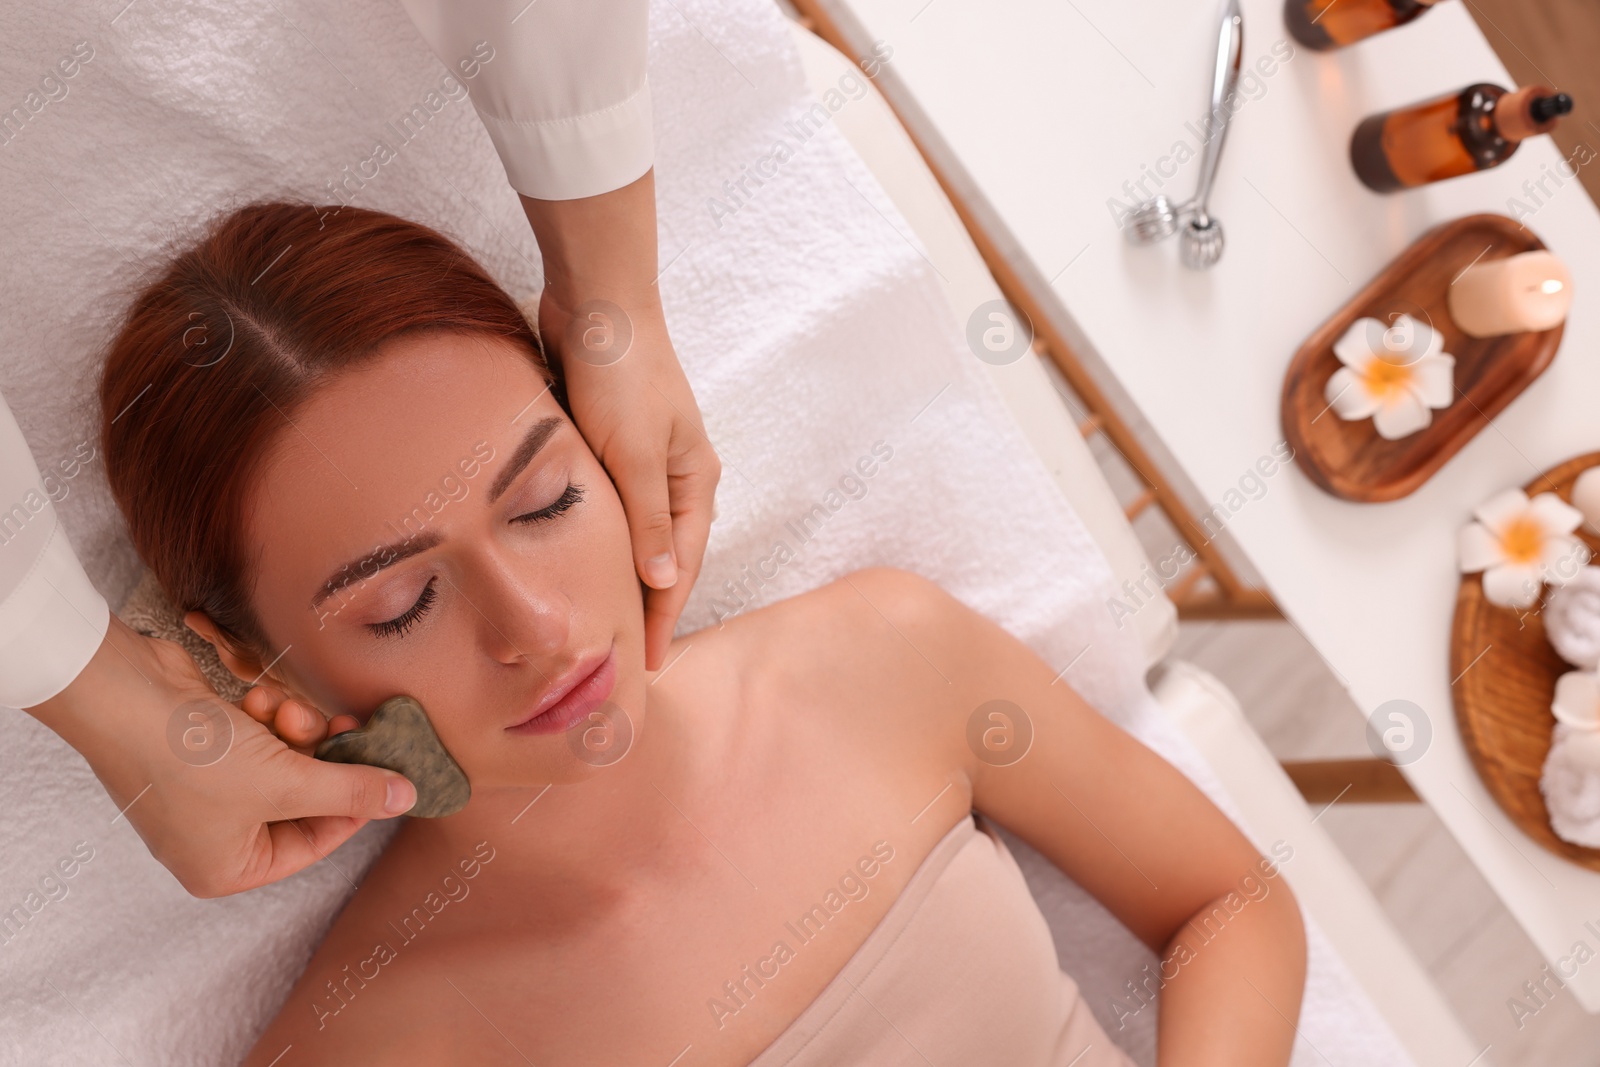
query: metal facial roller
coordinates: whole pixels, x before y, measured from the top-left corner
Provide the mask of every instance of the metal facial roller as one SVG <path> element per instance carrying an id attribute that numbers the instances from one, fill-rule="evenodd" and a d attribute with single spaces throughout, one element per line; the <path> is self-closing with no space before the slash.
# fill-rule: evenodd
<path id="1" fill-rule="evenodd" d="M 1204 146 L 1199 185 L 1193 203 L 1193 213 L 1184 227 L 1180 239 L 1180 260 L 1190 269 L 1207 270 L 1220 259 L 1224 246 L 1223 232 L 1219 221 L 1208 214 L 1207 205 L 1231 116 L 1230 103 L 1238 83 L 1242 58 L 1242 14 L 1237 0 L 1227 0 L 1219 31 L 1217 60 L 1213 75 L 1211 120 L 1216 123 L 1216 130 Z"/>
<path id="2" fill-rule="evenodd" d="M 1125 235 L 1132 244 L 1151 244 L 1165 239 L 1182 228 L 1180 260 L 1191 269 L 1206 269 L 1218 262 L 1224 246 L 1220 223 L 1207 212 L 1207 202 L 1232 112 L 1227 106 L 1237 87 L 1242 59 L 1242 14 L 1237 0 L 1226 0 L 1218 28 L 1217 51 L 1212 80 L 1208 129 L 1215 128 L 1203 147 L 1200 177 L 1195 197 L 1177 206 L 1164 194 L 1159 194 L 1136 207 L 1125 222 Z"/>

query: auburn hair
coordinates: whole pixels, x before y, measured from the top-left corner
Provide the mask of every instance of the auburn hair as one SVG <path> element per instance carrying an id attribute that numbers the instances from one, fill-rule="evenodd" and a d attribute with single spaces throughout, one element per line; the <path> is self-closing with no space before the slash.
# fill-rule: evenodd
<path id="1" fill-rule="evenodd" d="M 110 487 L 135 547 L 180 611 L 203 611 L 229 639 L 260 652 L 267 650 L 267 639 L 249 601 L 254 578 L 245 547 L 244 526 L 250 489 L 271 443 L 321 382 L 372 357 L 389 341 L 422 331 L 452 331 L 511 339 L 526 349 L 565 408 L 565 398 L 529 322 L 516 303 L 465 250 L 429 226 L 374 210 L 274 201 L 248 204 L 213 219 L 197 242 L 175 256 L 135 297 L 106 354 L 99 386 L 102 448 Z"/>

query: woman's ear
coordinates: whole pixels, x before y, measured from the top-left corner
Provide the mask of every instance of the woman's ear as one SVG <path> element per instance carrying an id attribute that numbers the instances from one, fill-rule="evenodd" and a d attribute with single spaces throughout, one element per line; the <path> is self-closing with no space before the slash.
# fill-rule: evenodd
<path id="1" fill-rule="evenodd" d="M 224 666 L 240 681 L 250 685 L 260 681 L 264 672 L 257 658 L 248 651 L 239 646 L 223 633 L 205 613 L 198 611 L 189 611 L 183 619 L 184 624 L 213 646 Z"/>

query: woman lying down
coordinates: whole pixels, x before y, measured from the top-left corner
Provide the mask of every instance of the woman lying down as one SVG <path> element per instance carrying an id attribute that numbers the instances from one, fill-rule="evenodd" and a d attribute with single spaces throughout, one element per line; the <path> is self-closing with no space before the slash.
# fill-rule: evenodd
<path id="1" fill-rule="evenodd" d="M 1298 905 L 1278 872 L 1186 778 L 1085 703 L 1023 643 L 919 576 L 895 569 L 868 569 L 673 642 L 659 672 L 644 670 L 642 599 L 620 497 L 566 411 L 534 335 L 515 304 L 465 252 L 431 229 L 385 214 L 269 202 L 231 213 L 139 296 L 110 352 L 101 388 L 108 477 L 137 549 L 188 620 L 239 678 L 270 684 L 280 727 L 290 709 L 364 714 L 398 692 L 415 696 L 472 784 L 471 802 L 450 817 L 407 820 L 341 913 L 247 1060 L 250 1065 L 350 1064 L 733 1065 L 1129 1065 L 1059 966 L 1048 928 L 991 820 L 1014 831 L 1087 889 L 1164 960 L 1158 1032 L 1160 1067 L 1287 1064 L 1303 989 L 1305 946 Z M 1035 732 L 1025 756 L 1001 767 L 968 732 L 976 708 L 1001 699 L 1023 710 Z M 398 524 L 450 474 L 469 489 L 402 534 Z M 190 342 L 197 322 L 211 330 L 210 355 Z"/>

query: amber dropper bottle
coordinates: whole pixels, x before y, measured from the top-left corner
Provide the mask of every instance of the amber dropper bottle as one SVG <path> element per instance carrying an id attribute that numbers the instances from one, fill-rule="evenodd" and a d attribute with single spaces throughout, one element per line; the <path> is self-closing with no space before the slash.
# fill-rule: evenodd
<path id="1" fill-rule="evenodd" d="M 1551 131 L 1559 117 L 1573 110 L 1572 97 L 1545 86 L 1528 86 L 1511 92 L 1490 83 L 1475 83 L 1458 92 L 1368 117 L 1357 127 L 1351 139 L 1350 156 L 1357 175 L 1370 189 L 1387 193 L 1492 168 L 1506 161 L 1526 138 Z"/>
<path id="2" fill-rule="evenodd" d="M 1428 11 L 1437 0 L 1285 0 L 1284 19 L 1287 28 L 1296 41 L 1313 50 L 1324 51 L 1340 48 L 1387 30 L 1410 22 Z"/>

